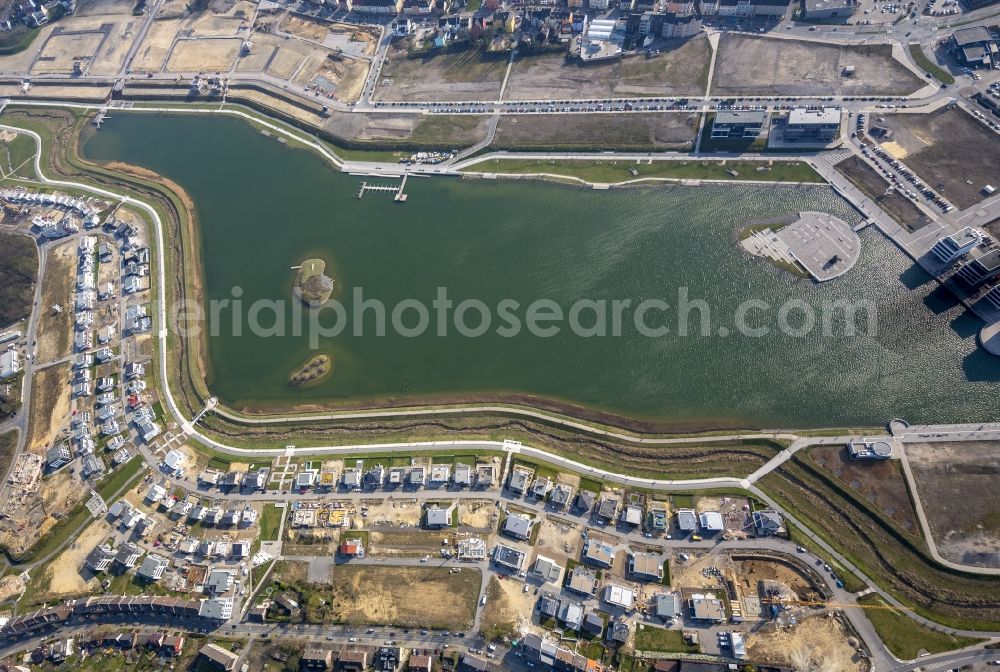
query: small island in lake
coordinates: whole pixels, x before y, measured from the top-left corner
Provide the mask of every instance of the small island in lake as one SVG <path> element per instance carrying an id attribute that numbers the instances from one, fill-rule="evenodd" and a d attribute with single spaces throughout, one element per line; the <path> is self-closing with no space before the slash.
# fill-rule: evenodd
<path id="1" fill-rule="evenodd" d="M 293 287 L 294 293 L 309 306 L 320 306 L 330 299 L 334 287 L 334 280 L 325 274 L 326 263 L 321 259 L 307 259 L 299 266 Z"/>
<path id="2" fill-rule="evenodd" d="M 289 377 L 289 384 L 293 387 L 297 388 L 310 386 L 319 383 L 332 373 L 333 358 L 326 354 L 316 354 L 309 359 L 305 364 L 295 371 L 292 372 Z"/>

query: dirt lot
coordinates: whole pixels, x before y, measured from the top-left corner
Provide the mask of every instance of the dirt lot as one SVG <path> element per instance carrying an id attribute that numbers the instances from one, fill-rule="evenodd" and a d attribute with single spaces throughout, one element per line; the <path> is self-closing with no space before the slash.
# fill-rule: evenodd
<path id="1" fill-rule="evenodd" d="M 176 21 L 157 19 L 151 26 L 133 61 L 133 69 L 137 71 L 150 72 L 158 72 L 162 69 L 171 45 L 178 29 L 178 25 Z"/>
<path id="2" fill-rule="evenodd" d="M 46 575 L 41 580 L 47 587 L 47 593 L 54 598 L 63 595 L 78 594 L 95 588 L 100 583 L 90 572 L 86 572 L 88 579 L 80 571 L 88 554 L 110 534 L 110 527 L 102 518 L 92 523 L 58 556 L 44 569 Z"/>
<path id="3" fill-rule="evenodd" d="M 831 473 L 873 506 L 897 523 L 900 527 L 914 535 L 919 536 L 920 532 L 900 464 L 896 460 L 876 461 L 854 461 L 849 458 L 846 448 L 841 446 L 818 446 L 810 449 L 808 455 L 818 466 Z"/>
<path id="4" fill-rule="evenodd" d="M 883 125 L 893 131 L 892 152 L 925 181 L 962 209 L 973 206 L 986 197 L 981 191 L 986 184 L 997 183 L 997 158 L 1000 154 L 1000 136 L 962 110 L 957 108 L 939 110 L 927 115 L 905 114 L 886 116 Z"/>
<path id="5" fill-rule="evenodd" d="M 10 575 L 0 579 L 0 603 L 19 596 L 24 591 L 25 587 L 23 582 L 18 575 Z"/>
<path id="6" fill-rule="evenodd" d="M 281 21 L 279 25 L 280 30 L 301 38 L 316 41 L 321 41 L 325 38 L 329 31 L 326 24 L 304 17 L 291 14 L 287 14 Z"/>
<path id="7" fill-rule="evenodd" d="M 683 588 L 718 588 L 721 584 L 719 577 L 703 570 L 711 568 L 724 570 L 732 565 L 731 560 L 728 556 L 712 553 L 693 554 L 689 552 L 690 560 L 682 562 L 675 556 L 670 563 L 672 585 Z"/>
<path id="8" fill-rule="evenodd" d="M 242 44 L 242 39 L 221 39 L 199 40 L 193 39 L 177 40 L 166 65 L 165 70 L 172 72 L 213 72 L 230 70 L 238 54 Z"/>
<path id="9" fill-rule="evenodd" d="M 417 529 L 401 530 L 374 530 L 369 533 L 370 546 L 368 555 L 379 557 L 418 557 L 426 555 L 437 556 L 439 551 L 443 546 L 444 540 L 454 538 L 450 532 L 436 532 Z"/>
<path id="10" fill-rule="evenodd" d="M 632 148 L 661 149 L 690 147 L 694 142 L 698 125 L 698 115 L 686 112 L 674 113 L 629 114 L 616 117 L 614 124 L 608 124 L 606 116 L 582 114 L 538 115 L 506 115 L 501 117 L 493 147 L 505 149 L 553 147 L 558 148 L 588 148 L 627 149 Z"/>
<path id="11" fill-rule="evenodd" d="M 750 634 L 747 638 L 748 653 L 752 660 L 793 667 L 800 672 L 855 672 L 863 669 L 862 660 L 854 661 L 855 648 L 849 641 L 849 635 L 838 620 L 824 616 L 818 616 L 803 621 L 791 630 L 780 630 L 768 633 L 760 632 Z"/>
<path id="12" fill-rule="evenodd" d="M 896 192 L 884 193 L 889 185 L 879 174 L 859 157 L 853 156 L 838 163 L 835 167 L 859 189 L 876 202 L 881 208 L 909 231 L 915 231 L 929 224 L 931 220 L 910 201 Z"/>
<path id="13" fill-rule="evenodd" d="M 353 623 L 386 624 L 414 627 L 429 627 L 454 630 L 465 630 L 472 625 L 479 593 L 481 576 L 479 571 L 467 567 L 454 574 L 443 568 L 355 566 L 338 566 L 333 574 L 329 620 Z"/>
<path id="14" fill-rule="evenodd" d="M 368 72 L 369 64 L 361 60 L 346 58 L 333 53 L 324 51 L 310 54 L 309 60 L 302 68 L 299 73 L 292 81 L 298 84 L 310 85 L 315 91 L 320 78 L 334 85 L 333 93 L 326 96 L 344 102 L 352 102 L 358 99 L 363 88 Z"/>
<path id="15" fill-rule="evenodd" d="M 946 558 L 957 562 L 998 567 L 1000 563 L 1000 501 L 995 497 L 955 496 L 959 493 L 983 493 L 992 491 L 1000 474 L 1000 443 L 988 442 L 955 444 L 942 443 L 928 444 L 906 444 L 906 452 L 923 506 L 940 553 Z"/>
<path id="16" fill-rule="evenodd" d="M 492 501 L 464 501 L 459 504 L 459 522 L 461 526 L 470 527 L 478 529 L 489 529 L 497 516 L 495 507 Z"/>
<path id="17" fill-rule="evenodd" d="M 69 414 L 71 389 L 68 383 L 72 366 L 69 362 L 44 369 L 35 373 L 32 383 L 31 399 L 32 399 L 27 447 L 31 453 L 42 454 L 52 443 Z"/>
<path id="18" fill-rule="evenodd" d="M 74 61 L 78 59 L 89 59 L 94 57 L 104 37 L 103 33 L 97 32 L 90 32 L 79 34 L 63 34 L 51 36 L 44 45 L 37 61 L 32 69 L 32 74 L 53 73 L 72 73 Z"/>
<path id="19" fill-rule="evenodd" d="M 721 37 L 711 92 L 715 95 L 906 95 L 922 87 L 923 81 L 891 57 L 891 49 L 888 45 L 844 46 L 794 40 L 776 39 L 724 33 Z M 842 73 L 847 66 L 855 66 L 855 75 L 845 78 Z"/>
<path id="20" fill-rule="evenodd" d="M 699 36 L 688 40 L 668 43 L 656 57 L 635 56 L 612 62 L 584 65 L 578 60 L 570 60 L 562 53 L 535 55 L 515 59 L 504 98 L 510 100 L 554 100 L 574 98 L 601 98 L 635 96 L 669 96 L 704 95 L 712 50 L 706 37 Z"/>
<path id="21" fill-rule="evenodd" d="M 76 243 L 71 241 L 47 249 L 46 269 L 42 281 L 42 300 L 38 331 L 37 361 L 42 364 L 62 358 L 70 354 L 74 327 L 72 311 L 75 279 L 76 279 Z M 57 314 L 52 309 L 58 304 L 63 310 Z"/>
<path id="22" fill-rule="evenodd" d="M 78 474 L 70 474 L 68 470 L 63 470 L 45 480 L 36 491 L 26 496 L 12 512 L 12 518 L 0 520 L 0 545 L 8 548 L 16 556 L 32 546 L 56 524 L 56 520 L 76 505 L 88 492 L 79 479 Z"/>
<path id="23" fill-rule="evenodd" d="M 481 629 L 483 636 L 489 640 L 498 640 L 505 636 L 526 632 L 530 628 L 535 598 L 532 593 L 524 593 L 522 589 L 523 584 L 519 581 L 501 580 L 492 576 L 487 591 L 487 603 L 483 610 Z"/>
<path id="24" fill-rule="evenodd" d="M 368 507 L 367 515 L 364 519 L 365 526 L 378 525 L 396 525 L 405 524 L 413 527 L 419 524 L 422 511 L 416 500 L 399 500 L 387 499 L 385 500 L 362 500 L 359 504 L 359 513 L 361 504 Z"/>
<path id="25" fill-rule="evenodd" d="M 758 595 L 758 585 L 760 581 L 771 581 L 780 583 L 792 590 L 797 595 L 799 600 L 807 601 L 820 599 L 821 597 L 804 575 L 788 566 L 777 562 L 770 562 L 762 560 L 743 560 L 735 563 L 735 573 L 744 593 L 751 595 Z"/>
<path id="26" fill-rule="evenodd" d="M 408 58 L 410 40 L 393 42 L 380 74 L 380 81 L 373 95 L 375 99 L 394 101 L 406 100 L 415 101 L 453 101 L 495 99 L 499 95 L 508 62 L 507 54 L 487 55 L 477 49 L 456 53 L 430 55 L 414 58 Z"/>
<path id="27" fill-rule="evenodd" d="M 541 554 L 548 556 L 554 555 L 575 558 L 582 546 L 582 539 L 579 525 L 566 523 L 548 518 L 541 524 L 536 546 Z"/>

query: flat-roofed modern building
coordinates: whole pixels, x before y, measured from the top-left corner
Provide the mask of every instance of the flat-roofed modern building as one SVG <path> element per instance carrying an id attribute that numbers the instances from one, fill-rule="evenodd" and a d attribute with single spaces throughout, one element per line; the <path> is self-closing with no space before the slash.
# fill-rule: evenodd
<path id="1" fill-rule="evenodd" d="M 723 110 L 717 112 L 712 124 L 711 134 L 712 138 L 726 139 L 755 138 L 762 132 L 767 113 L 763 110 L 743 110 L 737 111 Z"/>
<path id="2" fill-rule="evenodd" d="M 975 287 L 997 276 L 1000 272 L 1000 250 L 994 249 L 972 260 L 961 266 L 957 272 L 957 277 L 969 285 Z"/>
<path id="3" fill-rule="evenodd" d="M 938 260 L 945 264 L 950 265 L 959 258 L 969 252 L 981 243 L 984 235 L 978 230 L 967 226 L 953 234 L 943 237 L 936 242 L 931 251 Z"/>
<path id="4" fill-rule="evenodd" d="M 783 137 L 783 142 L 820 143 L 828 143 L 840 137 L 842 114 L 841 108 L 833 107 L 827 108 L 796 108 L 791 110 L 784 128 Z"/>
<path id="5" fill-rule="evenodd" d="M 998 44 L 986 26 L 976 26 L 956 30 L 949 39 L 948 43 L 952 52 L 960 62 L 969 67 L 992 67 L 997 62 L 998 52 Z"/>
<path id="6" fill-rule="evenodd" d="M 851 441 L 847 445 L 848 456 L 853 460 L 866 460 L 889 459 L 892 451 L 892 447 L 890 443 L 884 440 L 878 439 L 874 440 L 865 440 Z"/>
<path id="7" fill-rule="evenodd" d="M 685 532 L 690 532 L 698 529 L 698 520 L 696 512 L 692 509 L 679 509 L 676 511 L 677 523 L 678 529 Z"/>
<path id="8" fill-rule="evenodd" d="M 581 558 L 583 562 L 605 568 L 609 567 L 614 563 L 615 555 L 615 548 L 609 543 L 591 538 L 588 538 L 584 545 Z"/>
<path id="9" fill-rule="evenodd" d="M 602 596 L 603 601 L 613 606 L 629 609 L 633 607 L 635 599 L 635 592 L 630 588 L 614 584 L 606 585 Z"/>
<path id="10" fill-rule="evenodd" d="M 519 573 L 524 563 L 525 554 L 519 550 L 499 543 L 494 550 L 494 562 L 498 565 Z"/>
<path id="11" fill-rule="evenodd" d="M 628 564 L 629 573 L 640 580 L 653 581 L 658 581 L 664 578 L 663 566 L 663 562 L 658 554 L 648 553 L 633 553 L 629 555 Z"/>
<path id="12" fill-rule="evenodd" d="M 804 17 L 811 20 L 833 20 L 846 21 L 853 16 L 857 9 L 858 5 L 857 0 L 804 0 Z"/>
<path id="13" fill-rule="evenodd" d="M 725 611 L 724 606 L 721 600 L 710 594 L 694 594 L 689 601 L 689 606 L 691 610 L 691 616 L 693 620 L 718 623 L 725 621 Z"/>

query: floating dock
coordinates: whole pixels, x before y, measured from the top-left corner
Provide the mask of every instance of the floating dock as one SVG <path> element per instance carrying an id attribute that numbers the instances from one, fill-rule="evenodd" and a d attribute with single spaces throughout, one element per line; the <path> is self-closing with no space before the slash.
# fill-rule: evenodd
<path id="1" fill-rule="evenodd" d="M 408 175 L 403 175 L 399 185 L 379 184 L 370 184 L 367 182 L 362 182 L 357 196 L 360 200 L 364 196 L 366 192 L 379 192 L 394 193 L 394 201 L 399 202 L 405 202 L 407 198 L 404 190 Z"/>

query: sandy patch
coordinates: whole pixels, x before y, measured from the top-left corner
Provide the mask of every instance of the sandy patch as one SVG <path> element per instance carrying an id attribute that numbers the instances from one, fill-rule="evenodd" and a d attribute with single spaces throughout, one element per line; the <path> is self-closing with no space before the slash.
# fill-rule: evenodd
<path id="1" fill-rule="evenodd" d="M 36 373 L 32 382 L 32 410 L 30 417 L 29 437 L 28 448 L 30 452 L 40 454 L 50 447 L 69 416 L 71 401 L 71 389 L 68 383 L 72 364 L 66 363 L 44 369 Z"/>
<path id="2" fill-rule="evenodd" d="M 477 501 L 473 502 L 463 501 L 459 506 L 459 519 L 460 525 L 481 529 L 485 529 L 490 527 L 492 522 L 497 516 L 495 507 L 491 501 Z"/>
<path id="3" fill-rule="evenodd" d="M 416 500 L 364 500 L 359 504 L 368 507 L 367 514 L 364 518 L 364 526 L 381 525 L 396 525 L 405 524 L 411 526 L 417 526 L 420 522 L 422 511 Z"/>
<path id="4" fill-rule="evenodd" d="M 339 566 L 333 575 L 332 596 L 329 615 L 345 622 L 394 624 L 403 626 L 444 628 L 454 630 L 464 630 L 472 624 L 479 593 L 481 574 L 468 566 L 455 574 L 443 568 L 352 566 Z"/>
<path id="5" fill-rule="evenodd" d="M 80 571 L 88 554 L 110 534 L 110 527 L 102 518 L 90 524 L 73 543 L 64 550 L 46 569 L 49 591 L 54 596 L 79 593 L 94 589 L 100 583 L 96 577 L 86 578 Z M 91 576 L 89 570 L 86 575 Z"/>
<path id="6" fill-rule="evenodd" d="M 326 25 L 310 19 L 298 16 L 292 14 L 288 14 L 279 25 L 280 30 L 305 39 L 316 41 L 321 41 L 325 38 L 329 31 Z"/>
<path id="7" fill-rule="evenodd" d="M 573 557 L 580 551 L 582 539 L 578 525 L 563 522 L 549 518 L 541 524 L 537 541 L 537 547 L 540 553 L 547 556 L 552 554 Z"/>
<path id="8" fill-rule="evenodd" d="M 19 575 L 12 575 L 0 578 L 0 602 L 2 602 L 20 595 L 24 590 L 25 586 Z"/>
<path id="9" fill-rule="evenodd" d="M 756 661 L 792 666 L 800 672 L 852 672 L 862 669 L 861 661 L 853 662 L 855 648 L 849 643 L 847 633 L 838 620 L 828 617 L 819 616 L 803 621 L 791 630 L 783 630 L 771 633 L 752 633 L 747 636 L 748 657 Z"/>
<path id="10" fill-rule="evenodd" d="M 881 144 L 882 148 L 895 158 L 898 159 L 904 159 L 908 154 L 907 150 L 900 144 L 894 141 L 890 141 Z"/>
<path id="11" fill-rule="evenodd" d="M 228 71 L 233 65 L 238 55 L 242 45 L 242 39 L 192 39 L 178 40 L 175 44 L 164 70 L 172 72 L 209 72 Z"/>

